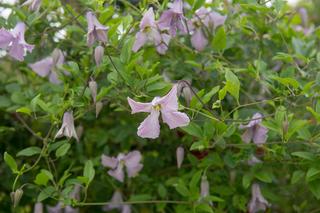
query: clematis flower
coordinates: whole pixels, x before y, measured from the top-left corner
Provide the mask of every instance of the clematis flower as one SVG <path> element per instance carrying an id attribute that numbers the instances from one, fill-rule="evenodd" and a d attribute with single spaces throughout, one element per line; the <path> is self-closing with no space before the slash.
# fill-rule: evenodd
<path id="1" fill-rule="evenodd" d="M 265 211 L 270 205 L 266 199 L 263 196 L 261 192 L 260 187 L 258 184 L 254 183 L 252 186 L 251 191 L 252 189 L 252 197 L 248 205 L 248 209 L 249 213 L 255 213 L 259 211 Z"/>
<path id="2" fill-rule="evenodd" d="M 72 137 L 74 137 L 79 143 L 79 140 L 75 129 L 74 122 L 73 111 L 66 111 L 63 116 L 63 122 L 61 127 L 57 133 L 55 137 L 55 138 L 59 138 L 63 136 L 65 136 L 70 139 Z"/>
<path id="3" fill-rule="evenodd" d="M 249 158 L 247 162 L 249 166 L 252 166 L 259 163 L 262 163 L 262 161 L 255 156 L 253 155 L 251 155 L 250 160 Z"/>
<path id="4" fill-rule="evenodd" d="M 192 34 L 191 37 L 191 41 L 192 45 L 196 50 L 201 51 L 205 48 L 208 43 L 208 38 L 209 34 L 212 34 L 215 29 L 219 26 L 223 25 L 225 21 L 227 16 L 220 15 L 219 13 L 213 11 L 211 12 L 206 9 L 207 8 L 201 7 L 196 11 L 194 16 L 188 23 L 189 28 Z"/>
<path id="5" fill-rule="evenodd" d="M 48 77 L 50 82 L 56 84 L 62 83 L 61 82 L 58 78 L 57 70 L 64 62 L 65 58 L 63 52 L 59 49 L 55 49 L 51 55 L 51 56 L 45 58 L 39 61 L 29 65 L 30 68 L 41 77 Z M 65 75 L 69 75 L 70 74 L 66 71 L 62 71 Z"/>
<path id="6" fill-rule="evenodd" d="M 109 204 L 104 206 L 103 209 L 105 211 L 110 211 L 116 209 L 120 211 L 122 212 L 120 213 L 131 213 L 131 205 L 121 204 L 123 201 L 122 195 L 120 191 L 116 190 L 113 195 L 110 202 L 112 202 Z"/>
<path id="7" fill-rule="evenodd" d="M 173 37 L 175 37 L 178 29 L 183 33 L 187 33 L 187 29 L 184 21 L 185 19 L 184 15 L 183 14 L 183 4 L 182 0 L 175 0 L 172 5 L 171 8 L 163 12 L 158 22 L 158 27 L 159 25 L 160 30 L 169 30 L 169 34 Z"/>
<path id="8" fill-rule="evenodd" d="M 19 61 L 23 61 L 24 60 L 25 50 L 29 52 L 32 52 L 34 45 L 29 45 L 31 44 L 26 43 L 24 36 L 25 32 L 25 24 L 21 22 L 18 22 L 14 29 L 10 32 L 3 28 L 0 29 L 0 48 L 8 50 L 9 55 L 15 59 Z"/>
<path id="9" fill-rule="evenodd" d="M 184 148 L 181 146 L 179 146 L 176 150 L 177 168 L 178 167 L 180 169 L 184 159 Z"/>
<path id="10" fill-rule="evenodd" d="M 97 40 L 103 42 L 107 42 L 107 32 L 108 28 L 100 23 L 97 19 L 95 15 L 91 12 L 87 12 L 86 16 L 88 24 L 87 43 L 87 44 L 89 47 L 93 45 L 93 43 Z"/>
<path id="11" fill-rule="evenodd" d="M 240 125 L 240 129 L 246 129 L 244 133 L 243 133 L 241 137 L 242 139 L 245 143 L 249 143 L 252 140 L 256 145 L 260 145 L 265 143 L 266 142 L 268 129 L 262 126 L 261 124 L 262 120 L 262 115 L 259 113 L 255 113 L 257 114 L 254 114 L 251 121 L 246 125 Z"/>
<path id="12" fill-rule="evenodd" d="M 25 1 L 22 5 L 23 6 L 29 6 L 29 10 L 32 11 L 38 11 L 41 5 L 41 0 L 29 0 Z"/>
<path id="13" fill-rule="evenodd" d="M 142 157 L 140 152 L 138 151 L 132 151 L 125 155 L 125 154 L 121 153 L 116 157 L 110 157 L 106 155 L 102 154 L 101 161 L 102 165 L 106 167 L 111 168 L 108 172 L 108 174 L 116 179 L 121 182 L 125 181 L 124 180 L 125 173 L 124 172 L 124 168 L 126 168 L 126 170 L 128 177 L 135 177 L 138 173 L 143 167 L 143 166 L 140 162 Z"/>
<path id="14" fill-rule="evenodd" d="M 132 48 L 133 51 L 136 52 L 144 45 L 148 42 L 154 43 L 159 54 L 163 54 L 167 51 L 171 36 L 165 33 L 161 33 L 155 20 L 154 15 L 153 8 L 149 8 L 149 9 L 144 15 L 140 23 L 139 28 L 140 26 L 140 30 L 136 35 L 136 39 L 134 44 Z"/>
<path id="15" fill-rule="evenodd" d="M 128 97 L 127 99 L 132 111 L 132 114 L 140 112 L 147 112 L 151 114 L 143 121 L 138 128 L 137 135 L 143 138 L 150 138 L 154 139 L 158 137 L 160 133 L 159 116 L 161 112 L 163 122 L 164 122 L 168 125 L 171 130 L 177 127 L 187 126 L 190 121 L 188 116 L 184 113 L 179 112 L 178 109 L 177 84 L 175 84 L 169 92 L 168 94 L 163 97 L 155 97 L 152 102 L 146 103 L 137 102 Z"/>

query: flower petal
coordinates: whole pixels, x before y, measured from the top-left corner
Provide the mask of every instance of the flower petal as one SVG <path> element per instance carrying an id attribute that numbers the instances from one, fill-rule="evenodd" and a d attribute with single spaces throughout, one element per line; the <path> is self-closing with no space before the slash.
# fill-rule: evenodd
<path id="1" fill-rule="evenodd" d="M 13 57 L 15 59 L 19 61 L 23 61 L 24 59 L 24 46 L 18 43 L 18 41 L 13 41 L 13 42 L 9 49 L 10 49 L 9 51 L 9 55 Z"/>
<path id="2" fill-rule="evenodd" d="M 121 182 L 125 181 L 124 180 L 124 175 L 123 166 L 124 165 L 118 164 L 117 168 L 114 170 L 110 170 L 109 169 L 108 174 L 116 179 Z"/>
<path id="3" fill-rule="evenodd" d="M 201 29 L 196 29 L 191 37 L 191 41 L 192 45 L 196 50 L 201 51 L 205 48 L 208 43 L 208 41 L 206 37 L 204 35 Z"/>
<path id="4" fill-rule="evenodd" d="M 258 145 L 263 144 L 265 143 L 267 139 L 267 135 L 268 129 L 260 125 L 256 125 L 253 132 L 253 142 Z"/>
<path id="5" fill-rule="evenodd" d="M 178 85 L 176 84 L 174 84 L 172 88 L 165 96 L 161 97 L 158 101 L 159 104 L 161 104 L 161 111 L 177 111 L 178 109 L 178 104 L 177 89 Z"/>
<path id="6" fill-rule="evenodd" d="M 132 51 L 137 52 L 147 41 L 148 40 L 146 34 L 142 32 L 138 32 L 136 35 L 136 39 L 134 44 L 132 48 Z"/>
<path id="7" fill-rule="evenodd" d="M 150 103 L 145 103 L 137 102 L 132 99 L 128 97 L 127 98 L 127 99 L 132 111 L 132 114 L 140 112 L 151 112 L 152 106 L 152 104 Z"/>
<path id="8" fill-rule="evenodd" d="M 117 158 L 113 157 L 109 157 L 109 156 L 103 154 L 101 157 L 101 162 L 103 166 L 108 167 L 114 169 L 117 167 L 118 163 L 118 162 Z"/>
<path id="9" fill-rule="evenodd" d="M 170 111 L 161 111 L 162 113 L 162 117 L 163 121 L 169 125 L 170 129 L 173 129 L 177 127 L 187 126 L 189 124 L 190 120 L 188 116 L 184 113 L 183 113 L 176 111 L 168 112 Z"/>
<path id="10" fill-rule="evenodd" d="M 150 138 L 154 139 L 158 137 L 159 137 L 160 132 L 160 128 L 159 119 L 160 112 L 156 110 L 152 110 L 150 115 L 142 122 L 138 128 L 138 130 L 137 135 L 143 138 Z"/>
<path id="11" fill-rule="evenodd" d="M 140 152 L 138 151 L 132 151 L 126 155 L 124 159 L 128 175 L 128 177 L 132 177 L 136 176 L 139 171 L 143 168 L 143 165 L 141 164 L 140 163 L 142 157 Z"/>
<path id="12" fill-rule="evenodd" d="M 144 29 L 146 27 L 150 27 L 155 26 L 155 21 L 153 9 L 154 8 L 150 7 L 147 12 L 146 12 L 141 20 L 140 25 L 139 24 L 140 28 L 140 29 Z"/>
<path id="13" fill-rule="evenodd" d="M 29 66 L 33 71 L 39 75 L 39 76 L 44 77 L 48 75 L 52 67 L 52 59 L 50 56 L 32 64 L 29 64 Z"/>
<path id="14" fill-rule="evenodd" d="M 253 135 L 253 129 L 251 128 L 249 128 L 246 130 L 245 131 L 242 135 L 241 137 L 242 139 L 245 143 L 249 143 L 252 139 Z"/>
<path id="15" fill-rule="evenodd" d="M 14 38 L 11 33 L 6 30 L 3 28 L 1 28 L 0 31 L 0 48 L 4 48 L 3 49 L 7 48 L 10 43 Z"/>

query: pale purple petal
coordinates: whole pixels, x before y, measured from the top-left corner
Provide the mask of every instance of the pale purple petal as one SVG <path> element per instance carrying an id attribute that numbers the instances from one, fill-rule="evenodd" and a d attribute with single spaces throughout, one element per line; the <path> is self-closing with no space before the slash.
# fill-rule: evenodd
<path id="1" fill-rule="evenodd" d="M 97 19 L 95 15 L 91 12 L 87 12 L 86 16 L 88 24 L 87 43 L 88 46 L 92 46 L 95 40 L 100 40 L 98 41 L 106 42 L 107 40 L 107 32 L 108 28 L 100 23 Z"/>
<path id="2" fill-rule="evenodd" d="M 209 16 L 210 16 L 211 21 L 213 25 L 213 29 L 217 28 L 217 27 L 222 25 L 224 24 L 227 17 L 228 16 L 224 16 L 218 13 L 213 11 L 214 12 L 211 12 Z"/>
<path id="3" fill-rule="evenodd" d="M 240 125 L 240 129 L 242 129 L 252 127 L 256 125 L 261 123 L 262 121 L 263 115 L 259 113 L 255 113 L 248 124 L 246 125 Z"/>
<path id="4" fill-rule="evenodd" d="M 252 197 L 249 203 L 248 208 L 249 213 L 255 213 L 259 211 L 265 211 L 270 204 L 268 202 L 263 196 L 260 189 L 259 185 L 255 183 L 254 185 L 253 183 L 251 190 L 252 188 Z"/>
<path id="5" fill-rule="evenodd" d="M 208 43 L 208 41 L 204 34 L 203 33 L 201 29 L 196 29 L 192 35 L 191 37 L 191 41 L 192 45 L 196 50 L 201 51 L 205 48 Z"/>
<path id="6" fill-rule="evenodd" d="M 116 190 L 113 194 L 113 195 L 110 201 L 111 203 L 103 207 L 104 212 L 105 211 L 109 211 L 115 209 L 121 209 L 122 205 L 118 203 L 122 203 L 123 202 L 122 193 L 121 195 L 120 191 Z"/>
<path id="7" fill-rule="evenodd" d="M 37 202 L 34 206 L 34 210 L 33 213 L 43 213 L 43 204 L 41 202 Z"/>
<path id="8" fill-rule="evenodd" d="M 49 75 L 49 81 L 54 84 L 60 84 L 61 82 L 58 77 L 57 73 L 55 71 L 51 71 Z"/>
<path id="9" fill-rule="evenodd" d="M 145 33 L 141 32 L 138 32 L 136 35 L 136 39 L 132 48 L 132 51 L 137 52 L 148 40 L 148 39 Z"/>
<path id="10" fill-rule="evenodd" d="M 103 154 L 101 157 L 101 162 L 103 166 L 111 168 L 111 169 L 115 169 L 117 167 L 118 163 L 118 162 L 117 158 L 113 157 L 109 157 L 109 156 Z"/>
<path id="11" fill-rule="evenodd" d="M 157 52 L 160 54 L 165 54 L 168 48 L 169 43 L 171 39 L 171 36 L 167 34 L 163 34 L 165 33 L 161 34 L 161 40 L 160 44 L 156 45 Z"/>
<path id="12" fill-rule="evenodd" d="M 20 44 L 16 41 L 15 40 L 9 48 L 9 55 L 13 57 L 15 59 L 19 61 L 23 61 L 24 59 L 24 46 L 21 44 Z"/>
<path id="13" fill-rule="evenodd" d="M 131 206 L 129 205 L 124 205 L 123 204 L 121 213 L 131 213 Z"/>
<path id="14" fill-rule="evenodd" d="M 64 213 L 79 213 L 79 209 L 77 208 L 72 208 L 71 206 L 67 205 L 64 210 Z"/>
<path id="15" fill-rule="evenodd" d="M 73 111 L 66 111 L 63 116 L 63 120 L 62 125 L 60 129 L 57 133 L 55 137 L 56 138 L 63 137 L 61 136 L 66 136 L 68 138 L 74 137 L 77 141 L 78 142 L 79 142 L 74 125 Z"/>
<path id="16" fill-rule="evenodd" d="M 125 181 L 124 180 L 124 175 L 123 166 L 120 162 L 115 170 L 110 170 L 109 169 L 108 174 L 116 179 L 121 182 Z"/>
<path id="17" fill-rule="evenodd" d="M 177 89 L 178 85 L 176 84 L 174 84 L 170 91 L 164 96 L 158 100 L 158 103 L 161 104 L 161 110 L 162 112 L 167 111 L 177 111 L 178 109 L 178 104 Z"/>
<path id="18" fill-rule="evenodd" d="M 29 64 L 29 67 L 36 73 L 40 76 L 42 77 L 46 77 L 49 73 L 52 67 L 53 62 L 51 57 L 47 57 L 35 63 L 31 64 Z"/>
<path id="19" fill-rule="evenodd" d="M 107 43 L 107 35 L 106 30 L 102 29 L 96 29 L 96 33 L 95 36 L 96 34 L 96 39 L 100 41 L 105 43 L 106 41 Z"/>
<path id="20" fill-rule="evenodd" d="M 247 160 L 248 165 L 252 166 L 256 164 L 263 162 L 262 161 L 253 155 L 252 155 L 248 161 Z"/>
<path id="21" fill-rule="evenodd" d="M 97 119 L 103 107 L 103 103 L 99 101 L 98 101 L 95 106 L 96 110 L 95 109 L 96 113 L 96 117 Z"/>
<path id="22" fill-rule="evenodd" d="M 29 10 L 32 11 L 38 11 L 40 7 L 41 4 L 41 0 L 28 0 L 24 2 L 21 6 L 29 6 Z"/>
<path id="23" fill-rule="evenodd" d="M 62 213 L 63 211 L 62 207 L 62 203 L 60 202 L 55 206 L 46 206 L 47 210 L 48 213 Z"/>
<path id="24" fill-rule="evenodd" d="M 139 171 L 143 168 L 143 166 L 140 162 L 142 157 L 140 152 L 138 151 L 132 151 L 127 154 L 124 159 L 126 168 L 127 170 L 128 177 L 133 177 L 137 175 Z"/>
<path id="25" fill-rule="evenodd" d="M 54 66 L 58 66 L 63 64 L 65 60 L 65 58 L 63 52 L 59 49 L 56 48 L 52 53 L 52 58 Z"/>
<path id="26" fill-rule="evenodd" d="M 0 31 L 0 48 L 6 49 L 11 42 L 12 42 L 14 38 L 11 33 L 6 30 L 3 28 L 1 28 Z"/>
<path id="27" fill-rule="evenodd" d="M 181 146 L 179 146 L 176 150 L 177 168 L 178 167 L 180 169 L 184 159 L 184 148 Z"/>
<path id="28" fill-rule="evenodd" d="M 160 128 L 159 119 L 160 112 L 156 110 L 152 110 L 150 115 L 142 122 L 138 128 L 138 130 L 137 135 L 143 138 L 150 138 L 154 139 L 158 137 L 159 137 L 160 132 Z"/>
<path id="29" fill-rule="evenodd" d="M 169 125 L 170 129 L 173 129 L 177 127 L 181 127 L 186 126 L 189 124 L 190 120 L 188 116 L 184 113 L 183 113 L 176 111 L 161 111 L 162 113 L 162 117 L 163 121 Z"/>
<path id="30" fill-rule="evenodd" d="M 128 97 L 127 99 L 129 104 L 132 111 L 132 114 L 140 112 L 151 112 L 152 106 L 152 104 L 150 103 L 145 103 L 137 102 Z"/>
<path id="31" fill-rule="evenodd" d="M 172 20 L 174 15 L 173 11 L 169 10 L 167 10 L 163 12 L 160 17 L 157 23 L 158 23 L 158 28 L 159 26 L 160 30 L 166 30 L 170 28 Z"/>
<path id="32" fill-rule="evenodd" d="M 181 0 L 175 0 L 171 7 L 172 11 L 177 14 L 183 14 L 183 1 Z"/>
<path id="33" fill-rule="evenodd" d="M 249 128 L 246 130 L 245 131 L 242 135 L 241 137 L 242 139 L 245 143 L 249 143 L 252 139 L 253 135 L 253 129 L 251 128 Z"/>
<path id="34" fill-rule="evenodd" d="M 260 125 L 258 125 L 254 128 L 253 133 L 253 142 L 258 145 L 264 144 L 266 142 L 268 129 Z"/>
<path id="35" fill-rule="evenodd" d="M 207 179 L 207 176 L 203 175 L 201 179 L 201 181 L 200 194 L 202 198 L 206 197 L 210 195 L 210 188 L 209 183 Z"/>
<path id="36" fill-rule="evenodd" d="M 150 7 L 147 12 L 146 12 L 141 20 L 140 25 L 139 24 L 140 29 L 143 29 L 147 27 L 154 27 L 155 25 L 155 21 L 153 9 L 154 8 Z"/>

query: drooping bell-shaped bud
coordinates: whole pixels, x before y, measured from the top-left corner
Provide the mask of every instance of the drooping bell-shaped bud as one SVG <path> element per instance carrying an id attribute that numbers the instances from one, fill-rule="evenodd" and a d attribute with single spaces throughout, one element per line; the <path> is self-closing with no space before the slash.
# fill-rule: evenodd
<path id="1" fill-rule="evenodd" d="M 103 103 L 99 101 L 99 102 L 96 103 L 96 117 L 97 119 L 103 107 Z"/>
<path id="2" fill-rule="evenodd" d="M 11 192 L 10 194 L 11 198 L 14 208 L 18 205 L 20 201 L 23 194 L 23 190 L 22 189 L 18 189 L 14 192 Z"/>
<path id="3" fill-rule="evenodd" d="M 208 183 L 207 176 L 205 175 L 203 175 L 201 179 L 200 194 L 202 198 L 204 198 L 210 195 L 210 191 L 209 193 L 210 189 L 209 182 Z"/>
<path id="4" fill-rule="evenodd" d="M 104 52 L 104 48 L 101 46 L 97 46 L 94 51 L 94 56 L 97 67 L 98 66 L 100 65 L 103 59 Z"/>
<path id="5" fill-rule="evenodd" d="M 76 133 L 79 139 L 81 139 L 82 135 L 84 131 L 84 127 L 81 125 L 80 125 L 76 127 Z"/>
<path id="6" fill-rule="evenodd" d="M 97 89 L 97 84 L 95 80 L 94 82 L 93 78 L 89 83 L 89 87 L 93 100 L 94 103 L 96 103 Z"/>
<path id="7" fill-rule="evenodd" d="M 184 148 L 181 146 L 180 146 L 176 149 L 176 153 L 177 165 L 178 169 L 180 169 L 184 159 Z"/>

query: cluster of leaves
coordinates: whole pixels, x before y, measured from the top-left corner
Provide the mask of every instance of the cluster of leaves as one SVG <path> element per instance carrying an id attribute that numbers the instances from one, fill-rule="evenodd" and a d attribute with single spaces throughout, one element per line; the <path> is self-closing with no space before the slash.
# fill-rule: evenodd
<path id="1" fill-rule="evenodd" d="M 126 200 L 138 204 L 131 205 L 134 212 L 245 212 L 251 196 L 250 185 L 259 182 L 264 196 L 271 204 L 272 211 L 287 212 L 310 212 L 317 209 L 320 196 L 319 135 L 320 109 L 318 94 L 320 87 L 320 56 L 318 44 L 320 37 L 318 10 L 320 6 L 317 0 L 304 3 L 310 14 L 306 27 L 297 8 L 291 8 L 282 0 L 267 1 L 245 0 L 223 1 L 186 0 L 190 8 L 184 12 L 188 19 L 202 6 L 218 11 L 228 16 L 225 24 L 216 30 L 205 50 L 198 52 L 192 48 L 189 35 L 179 35 L 172 40 L 165 55 L 159 55 L 153 46 L 145 46 L 136 53 L 131 51 L 142 15 L 151 6 L 155 8 L 157 18 L 167 7 L 169 1 L 113 1 L 85 0 L 73 1 L 43 0 L 40 11 L 32 13 L 23 7 L 0 3 L 1 7 L 13 9 L 8 19 L 0 18 L 0 25 L 8 29 L 13 28 L 19 20 L 27 24 L 26 41 L 37 46 L 32 53 L 27 55 L 24 62 L 17 62 L 6 56 L 0 58 L 0 153 L 2 160 L 0 166 L 0 211 L 9 212 L 12 206 L 9 194 L 21 188 L 24 192 L 16 211 L 29 213 L 37 201 L 51 206 L 61 201 L 66 205 L 80 206 L 82 212 L 101 212 L 101 206 L 86 204 L 108 202 L 116 189 L 120 189 Z M 148 102 L 155 96 L 162 96 L 168 92 L 173 82 L 183 79 L 189 82 L 194 93 L 190 101 L 185 97 L 180 97 L 181 109 L 189 115 L 191 121 L 189 126 L 172 130 L 163 124 L 159 139 L 153 140 L 139 138 L 136 134 L 137 125 L 145 118 L 143 114 L 131 115 L 127 97 Z M 138 149 L 143 155 L 143 169 L 138 176 L 120 183 L 108 175 L 100 160 L 102 154 L 112 156 Z M 69 72 L 70 76 L 60 76 L 63 84 L 55 85 L 35 74 L 27 65 L 51 54 L 54 48 L 59 48 L 66 53 L 66 63 L 63 68 Z M 85 12 L 90 10 L 95 12 L 101 23 L 109 27 L 107 44 L 101 66 L 95 66 L 93 55 L 94 47 L 87 48 Z M 267 142 L 260 146 L 242 141 L 239 125 L 247 123 L 255 112 L 263 114 L 263 125 L 269 130 Z M 80 141 L 61 139 L 57 140 L 53 138 L 60 127 L 64 111 L 73 108 Z M 97 100 L 105 104 L 97 119 L 88 85 L 91 76 L 98 82 Z M 210 184 L 210 196 L 207 202 L 199 202 L 201 177 L 205 173 Z M 184 146 L 186 156 L 181 169 L 176 168 L 176 147 Z M 81 203 L 71 199 L 69 195 L 76 184 L 81 185 Z M 247 162 L 253 154 L 263 162 L 250 166 Z M 313 28 L 310 34 L 297 30 L 297 26 Z"/>

